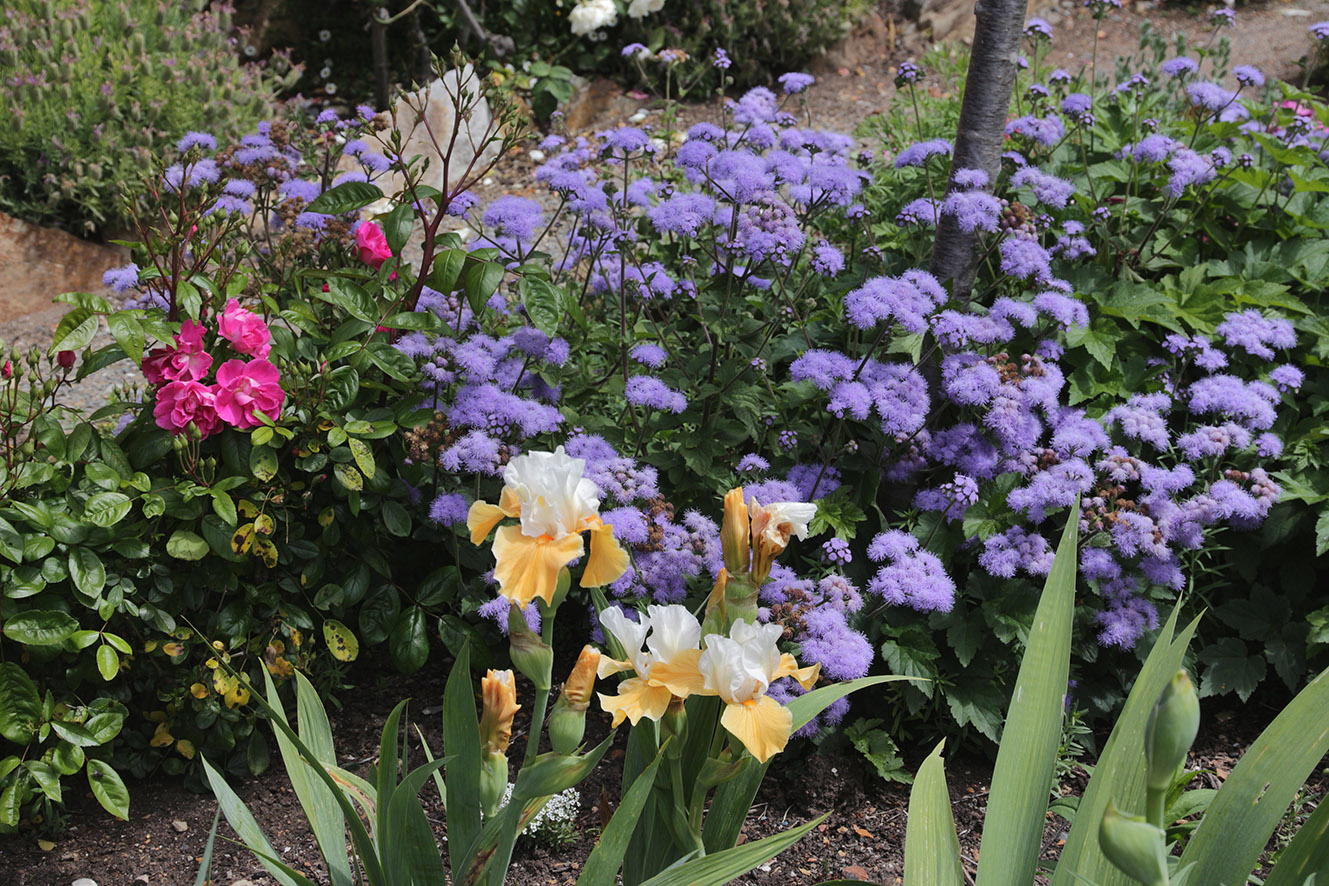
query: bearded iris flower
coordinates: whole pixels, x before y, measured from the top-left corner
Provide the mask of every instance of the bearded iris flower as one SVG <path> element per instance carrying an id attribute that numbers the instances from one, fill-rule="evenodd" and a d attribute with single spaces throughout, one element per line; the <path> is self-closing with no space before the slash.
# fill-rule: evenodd
<path id="1" fill-rule="evenodd" d="M 552 605 L 560 571 L 586 552 L 581 533 L 590 532 L 589 554 L 580 583 L 582 587 L 602 586 L 619 578 L 626 570 L 630 559 L 613 535 L 612 525 L 604 523 L 598 514 L 599 496 L 595 484 L 583 477 L 586 461 L 569 457 L 561 446 L 554 452 L 533 452 L 513 458 L 504 471 L 505 486 L 497 505 L 477 500 L 471 507 L 466 520 L 473 544 L 480 544 L 503 518 L 519 518 L 520 524 L 498 527 L 492 547 L 496 562 L 494 574 L 502 595 L 523 608 L 537 597 Z"/>
<path id="2" fill-rule="evenodd" d="M 665 606 L 650 606 L 639 622 L 632 622 L 617 608 L 606 609 L 601 616 L 601 624 L 624 648 L 627 658 L 624 662 L 603 655 L 599 661 L 598 674 L 601 679 L 624 670 L 633 670 L 636 676 L 623 681 L 616 696 L 600 695 L 602 707 L 613 715 L 612 725 L 616 726 L 626 718 L 635 726 L 642 717 L 658 721 L 665 713 L 673 699 L 703 692 L 703 679 L 696 665 L 700 655 L 701 624 L 684 606 L 672 604 Z"/>

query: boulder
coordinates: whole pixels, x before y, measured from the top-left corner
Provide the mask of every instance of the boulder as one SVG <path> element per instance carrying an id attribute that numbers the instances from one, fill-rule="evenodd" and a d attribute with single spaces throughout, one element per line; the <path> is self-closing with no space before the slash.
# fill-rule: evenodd
<path id="1" fill-rule="evenodd" d="M 27 315 L 52 311 L 56 318 L 67 308 L 52 305 L 52 298 L 65 292 L 80 291 L 98 292 L 103 289 L 102 276 L 105 271 L 128 261 L 128 252 L 123 247 L 99 244 L 81 239 L 63 230 L 38 226 L 0 213 L 0 281 L 0 320 L 7 321 Z"/>

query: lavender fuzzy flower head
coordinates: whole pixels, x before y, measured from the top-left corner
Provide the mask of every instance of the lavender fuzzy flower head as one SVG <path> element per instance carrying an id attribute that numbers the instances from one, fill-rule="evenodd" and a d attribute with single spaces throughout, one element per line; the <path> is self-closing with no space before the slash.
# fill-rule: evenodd
<path id="1" fill-rule="evenodd" d="M 825 277 L 835 277 L 844 267 L 844 257 L 835 247 L 823 240 L 813 247 L 810 263 L 814 271 L 818 274 Z"/>
<path id="2" fill-rule="evenodd" d="M 931 157 L 944 156 L 951 156 L 954 147 L 950 141 L 943 139 L 933 139 L 912 144 L 899 153 L 895 159 L 894 164 L 896 168 L 902 168 L 910 166 L 923 166 Z"/>
<path id="3" fill-rule="evenodd" d="M 659 368 L 665 364 L 667 357 L 667 353 L 661 346 L 650 342 L 643 342 L 636 345 L 630 350 L 629 355 L 634 361 L 652 368 Z"/>
<path id="4" fill-rule="evenodd" d="M 1269 377 L 1271 382 L 1276 386 L 1279 391 L 1298 391 L 1304 382 L 1304 373 L 1297 367 L 1287 364 L 1283 364 L 1271 370 Z"/>
<path id="5" fill-rule="evenodd" d="M 778 82 L 786 95 L 800 93 L 804 91 L 815 82 L 815 77 L 804 73 L 791 72 L 779 75 Z"/>
<path id="6" fill-rule="evenodd" d="M 1188 148 L 1180 148 L 1166 161 L 1170 174 L 1165 190 L 1172 198 L 1180 198 L 1188 187 L 1206 184 L 1216 176 L 1216 162 L 1213 156 L 1200 154 Z"/>
<path id="7" fill-rule="evenodd" d="M 634 42 L 624 46 L 621 51 L 622 58 L 629 58 L 639 60 L 648 60 L 651 56 L 650 50 L 643 44 Z"/>
<path id="8" fill-rule="evenodd" d="M 1266 360 L 1273 360 L 1276 356 L 1275 349 L 1284 350 L 1296 346 L 1296 335 L 1291 323 L 1281 317 L 1266 317 L 1256 308 L 1228 314 L 1215 330 L 1229 347 L 1240 348 L 1254 356 Z"/>
<path id="9" fill-rule="evenodd" d="M 1058 209 L 1065 208 L 1075 191 L 1075 185 L 1071 182 L 1046 173 L 1036 166 L 1027 166 L 1016 171 L 1010 178 L 1010 186 L 1015 187 L 1028 187 L 1039 202 Z"/>
<path id="10" fill-rule="evenodd" d="M 769 470 L 770 466 L 769 462 L 764 458 L 754 453 L 743 456 L 736 467 L 736 473 L 741 474 L 754 474 L 763 472 Z"/>
<path id="11" fill-rule="evenodd" d="M 1002 209 L 1001 201 L 993 195 L 980 190 L 965 191 L 957 190 L 946 196 L 941 205 L 941 214 L 953 216 L 961 230 L 972 232 L 980 230 L 990 232 L 996 231 L 1000 222 Z"/>
<path id="12" fill-rule="evenodd" d="M 1316 41 L 1329 41 L 1329 21 L 1324 21 L 1313 24 L 1308 27 L 1308 31 Z"/>
<path id="13" fill-rule="evenodd" d="M 625 395 L 629 402 L 644 407 L 675 413 L 681 413 L 686 409 L 687 399 L 682 393 L 671 389 L 658 379 L 651 376 L 634 376 L 628 380 L 625 391 Z"/>
<path id="14" fill-rule="evenodd" d="M 132 262 L 121 267 L 110 269 L 104 273 L 102 279 L 103 285 L 111 289 L 115 292 L 121 294 L 137 286 L 139 282 L 139 276 L 140 268 Z"/>
<path id="15" fill-rule="evenodd" d="M 1014 527 L 985 540 L 983 550 L 979 557 L 979 565 L 992 576 L 1000 578 L 1013 578 L 1019 571 L 1031 576 L 1047 575 L 1050 570 L 1055 555 L 1045 538 L 1037 532 L 1031 532 L 1019 527 Z"/>
<path id="16" fill-rule="evenodd" d="M 1190 82 L 1186 87 L 1186 92 L 1193 106 L 1212 112 L 1217 112 L 1222 110 L 1232 103 L 1236 98 L 1235 94 L 1227 90 L 1218 84 L 1207 81 Z"/>
<path id="17" fill-rule="evenodd" d="M 714 57 L 712 63 L 713 67 L 719 70 L 726 70 L 731 67 L 732 63 L 725 49 L 717 47 L 714 52 Z"/>
<path id="18" fill-rule="evenodd" d="M 1239 84 L 1244 87 L 1253 87 L 1257 88 L 1265 85 L 1265 77 L 1259 69 L 1250 65 L 1239 65 L 1233 68 L 1233 74 Z"/>
<path id="19" fill-rule="evenodd" d="M 842 566 L 847 565 L 852 561 L 852 553 L 848 542 L 835 536 L 822 544 L 822 556 L 825 561 L 834 565 Z"/>
<path id="20" fill-rule="evenodd" d="M 176 149 L 181 153 L 185 153 L 192 148 L 197 148 L 203 151 L 211 153 L 217 150 L 217 141 L 215 137 L 207 133 L 190 131 L 177 142 Z"/>
<path id="21" fill-rule="evenodd" d="M 543 213 L 540 206 L 536 201 L 510 195 L 504 195 L 491 202 L 483 214 L 481 219 L 484 224 L 494 230 L 497 236 L 510 237 L 519 242 L 528 241 L 533 238 L 536 230 L 543 221 Z"/>
<path id="22" fill-rule="evenodd" d="M 1083 93 L 1071 93 L 1064 97 L 1060 105 L 1062 112 L 1074 119 L 1092 111 L 1092 97 Z"/>
<path id="23" fill-rule="evenodd" d="M 1181 56 L 1164 61 L 1159 67 L 1163 74 L 1173 78 L 1183 77 L 1196 74 L 1199 68 L 1198 63 L 1189 57 Z"/>
<path id="24" fill-rule="evenodd" d="M 1050 254 L 1031 237 L 1011 236 L 1002 241 L 999 248 L 1001 256 L 1000 267 L 1003 273 L 1020 280 L 1030 279 L 1041 282 L 1051 277 Z"/>
<path id="25" fill-rule="evenodd" d="M 796 448 L 798 439 L 797 432 L 787 429 L 780 432 L 777 439 L 777 442 L 780 448 L 785 451 L 790 451 Z"/>
<path id="26" fill-rule="evenodd" d="M 877 535 L 868 547 L 868 557 L 875 562 L 887 564 L 876 572 L 870 581 L 867 590 L 892 605 L 906 606 L 920 612 L 949 612 L 954 605 L 955 585 L 936 556 L 922 549 L 919 541 L 910 534 L 899 530 L 891 530 Z"/>
<path id="27" fill-rule="evenodd" d="M 920 270 L 912 270 L 898 277 L 878 277 L 867 280 L 862 287 L 845 295 L 845 313 L 851 324 L 863 330 L 873 329 L 880 322 L 892 320 L 910 332 L 921 334 L 928 328 L 928 317 L 947 300 L 946 291 L 932 275 Z"/>
<path id="28" fill-rule="evenodd" d="M 915 504 L 920 510 L 941 512 L 946 520 L 960 520 L 968 507 L 978 500 L 978 485 L 975 479 L 965 474 L 956 472 L 952 480 L 933 488 L 920 490 L 915 497 Z"/>
<path id="29" fill-rule="evenodd" d="M 1050 24 L 1044 19 L 1035 17 L 1028 20 L 1025 25 L 1023 31 L 1026 37 L 1037 40 L 1039 39 L 1051 41 L 1053 35 L 1053 30 Z"/>
<path id="30" fill-rule="evenodd" d="M 895 81 L 897 88 L 904 85 L 917 83 L 922 77 L 922 71 L 914 62 L 907 61 L 901 63 L 898 67 Z"/>
<path id="31" fill-rule="evenodd" d="M 463 495 L 452 493 L 443 493 L 436 498 L 430 506 L 429 519 L 434 523 L 441 526 L 452 526 L 466 521 L 470 505 Z"/>
<path id="32" fill-rule="evenodd" d="M 1226 7 L 1220 7 L 1212 12 L 1210 19 L 1212 24 L 1217 28 L 1234 26 L 1236 15 L 1233 9 Z"/>
<path id="33" fill-rule="evenodd" d="M 1047 147 L 1055 146 L 1065 135 L 1065 127 L 1061 120 L 1054 116 L 1042 117 L 1031 115 L 1025 115 L 1009 122 L 1006 126 L 1005 131 L 1008 136 L 1020 135 L 1028 138 L 1040 145 Z"/>
<path id="34" fill-rule="evenodd" d="M 906 204 L 897 214 L 895 218 L 896 223 L 901 227 L 916 225 L 935 227 L 939 218 L 939 202 L 929 197 L 920 197 Z"/>

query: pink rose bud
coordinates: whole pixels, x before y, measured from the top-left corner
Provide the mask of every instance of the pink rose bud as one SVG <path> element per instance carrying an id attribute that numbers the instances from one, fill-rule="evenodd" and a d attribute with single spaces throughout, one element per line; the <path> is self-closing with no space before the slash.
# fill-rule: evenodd
<path id="1" fill-rule="evenodd" d="M 62 350 L 57 353 L 57 361 L 58 365 L 65 369 L 71 368 L 75 365 L 76 359 L 76 353 L 72 350 Z"/>
<path id="2" fill-rule="evenodd" d="M 372 222 L 363 222 L 358 229 L 355 236 L 358 249 L 358 254 L 361 261 L 377 270 L 388 258 L 392 257 L 392 252 L 380 227 Z"/>
<path id="3" fill-rule="evenodd" d="M 7 380 L 13 377 L 13 370 L 11 361 L 6 360 L 0 370 L 0 378 Z"/>
<path id="4" fill-rule="evenodd" d="M 218 319 L 219 332 L 221 336 L 229 341 L 237 352 L 262 359 L 267 357 L 270 350 L 271 334 L 264 320 L 257 314 L 241 307 L 234 297 L 227 302 L 225 309 Z"/>

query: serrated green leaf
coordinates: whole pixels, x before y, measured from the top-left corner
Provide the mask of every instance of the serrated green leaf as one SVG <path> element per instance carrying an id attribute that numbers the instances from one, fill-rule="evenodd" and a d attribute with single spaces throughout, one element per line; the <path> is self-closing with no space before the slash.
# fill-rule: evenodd
<path id="1" fill-rule="evenodd" d="M 85 348 L 94 338 L 98 329 L 98 316 L 86 307 L 77 307 L 63 316 L 57 325 L 49 351 L 53 354 L 62 351 L 76 351 Z"/>
<path id="2" fill-rule="evenodd" d="M 329 189 L 314 199 L 306 208 L 309 212 L 333 215 L 338 215 L 359 210 L 382 198 L 382 192 L 377 186 L 364 182 L 346 182 Z"/>
<path id="3" fill-rule="evenodd" d="M 126 312 L 121 311 L 108 314 L 106 318 L 108 326 L 112 335 L 121 349 L 136 365 L 141 367 L 146 340 L 142 322 L 136 317 Z"/>
<path id="4" fill-rule="evenodd" d="M 121 521 L 128 513 L 132 506 L 132 500 L 126 495 L 116 492 L 105 492 L 94 494 L 84 504 L 84 519 L 88 522 L 100 527 L 107 527 L 112 526 Z"/>
<path id="5" fill-rule="evenodd" d="M 1266 659 L 1260 654 L 1251 654 L 1247 644 L 1237 637 L 1227 637 L 1206 647 L 1197 656 L 1206 666 L 1202 676 L 1199 696 L 1204 697 L 1235 692 L 1244 702 L 1252 695 L 1267 673 Z"/>

